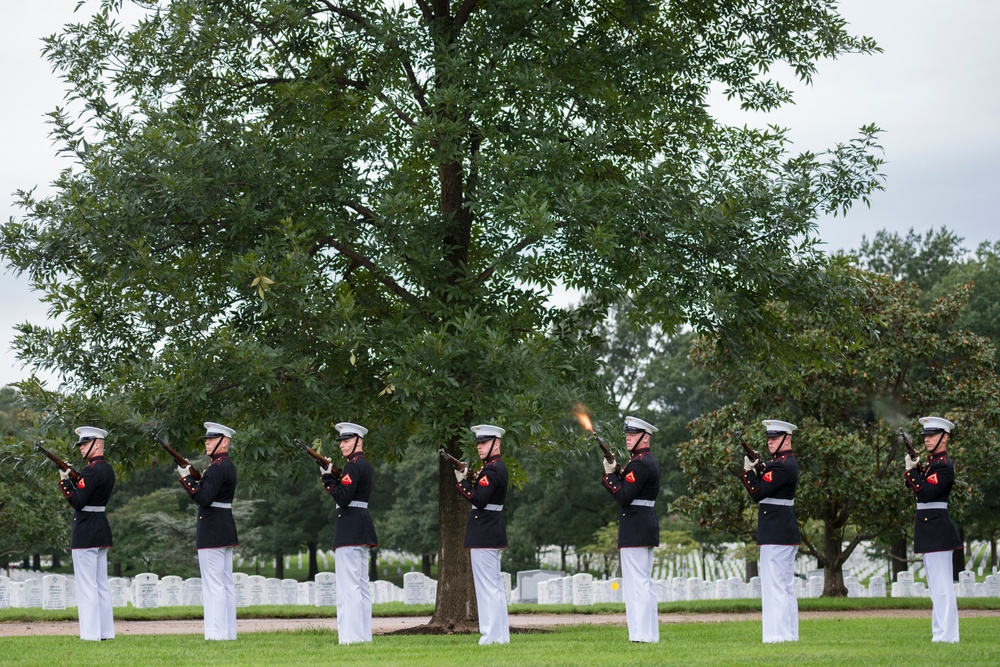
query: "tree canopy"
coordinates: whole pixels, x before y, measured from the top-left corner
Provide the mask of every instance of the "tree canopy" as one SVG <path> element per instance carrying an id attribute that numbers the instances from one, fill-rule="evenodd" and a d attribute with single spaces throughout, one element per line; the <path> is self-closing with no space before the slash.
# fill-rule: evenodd
<path id="1" fill-rule="evenodd" d="M 507 427 L 508 454 L 557 438 L 552 419 L 576 400 L 606 401 L 586 339 L 594 315 L 626 297 L 639 305 L 635 315 L 670 329 L 682 322 L 723 332 L 730 348 L 769 335 L 761 305 L 780 296 L 797 303 L 809 295 L 817 262 L 812 233 L 818 212 L 842 212 L 880 185 L 875 126 L 823 153 L 790 154 L 784 130 L 726 126 L 712 118 L 706 99 L 718 89 L 747 109 L 768 110 L 791 101 L 791 92 L 766 74 L 778 62 L 810 81 L 819 59 L 878 50 L 871 39 L 850 35 L 832 0 L 789 0 L 777 8 L 761 3 L 538 0 L 376 2 L 315 0 L 180 0 L 137 3 L 146 11 L 132 25 L 118 22 L 121 0 L 102 0 L 95 15 L 46 40 L 46 55 L 69 86 L 69 107 L 51 114 L 59 150 L 73 160 L 48 198 L 21 193 L 25 216 L 4 226 L 0 252 L 41 291 L 62 325 L 23 324 L 16 344 L 24 360 L 63 375 L 62 398 L 25 382 L 24 392 L 68 417 L 94 416 L 116 426 L 121 462 L 136 466 L 150 456 L 138 433 L 157 425 L 176 438 L 189 437 L 206 418 L 236 425 L 241 469 L 252 482 L 267 483 L 289 474 L 276 444 L 293 432 L 329 439 L 334 422 L 348 418 L 373 427 L 368 448 L 375 456 L 398 457 L 404 444 L 469 450 L 469 424 L 487 420 Z M 436 623 L 467 621 L 472 577 L 461 543 L 461 504 L 442 466 L 439 477 L 439 590 Z M 549 302 L 557 284 L 588 293 L 591 306 L 572 313 Z"/>

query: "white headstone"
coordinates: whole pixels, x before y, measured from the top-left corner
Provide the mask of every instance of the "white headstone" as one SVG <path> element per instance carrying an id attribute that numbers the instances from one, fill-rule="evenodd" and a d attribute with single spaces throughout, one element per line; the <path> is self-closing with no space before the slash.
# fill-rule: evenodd
<path id="1" fill-rule="evenodd" d="M 375 582 L 375 587 L 378 593 L 378 596 L 380 603 L 386 603 L 394 601 L 394 587 L 392 583 L 386 580 L 378 580 Z"/>
<path id="2" fill-rule="evenodd" d="M 684 601 L 688 600 L 687 579 L 680 577 L 674 577 L 672 580 L 672 596 L 675 601 Z"/>
<path id="3" fill-rule="evenodd" d="M 986 597 L 997 598 L 995 597 L 1000 597 L 1000 576 L 994 574 L 986 576 L 985 580 L 986 592 Z"/>
<path id="4" fill-rule="evenodd" d="M 987 597 L 987 588 L 985 582 L 978 582 L 974 584 L 975 596 L 978 597 Z"/>
<path id="5" fill-rule="evenodd" d="M 411 605 L 422 604 L 426 604 L 429 598 L 427 589 L 426 578 L 422 572 L 409 572 L 403 575 L 404 589 L 404 604 Z"/>
<path id="6" fill-rule="evenodd" d="M 808 585 L 809 597 L 814 598 L 818 598 L 822 596 L 824 585 L 824 580 L 823 576 L 813 576 L 808 579 Z"/>
<path id="7" fill-rule="evenodd" d="M 168 575 L 161 578 L 159 582 L 159 606 L 166 607 L 183 606 L 183 580 L 180 576 Z"/>
<path id="8" fill-rule="evenodd" d="M 6 609 L 11 607 L 10 581 L 8 577 L 0 575 L 0 609 Z"/>
<path id="9" fill-rule="evenodd" d="M 870 579 L 869 584 L 869 597 L 886 597 L 886 581 L 884 577 L 880 576 L 875 576 Z"/>
<path id="10" fill-rule="evenodd" d="M 703 599 L 703 592 L 704 588 L 702 580 L 699 578 L 693 577 L 687 579 L 687 600 L 699 600 Z"/>
<path id="11" fill-rule="evenodd" d="M 961 597 L 975 597 L 975 591 L 974 587 L 975 581 L 975 573 L 970 571 L 960 571 L 958 579 L 959 587 L 959 591 L 958 595 Z"/>
<path id="12" fill-rule="evenodd" d="M 335 573 L 329 572 L 321 572 L 315 575 L 315 605 L 320 607 L 337 605 L 336 585 L 336 577 Z"/>
<path id="13" fill-rule="evenodd" d="M 548 581 L 536 582 L 535 590 L 536 598 L 536 602 L 541 605 L 545 605 L 549 604 L 548 585 Z"/>
<path id="14" fill-rule="evenodd" d="M 528 570 L 518 572 L 516 576 L 517 580 L 517 587 L 520 592 L 520 600 L 523 602 L 536 602 L 538 599 L 537 586 L 539 582 L 548 580 L 564 576 L 565 573 L 561 571 L 543 570 Z"/>
<path id="15" fill-rule="evenodd" d="M 15 581 L 10 584 L 11 606 L 20 608 L 26 606 L 26 598 L 25 583 L 22 581 Z"/>
<path id="16" fill-rule="evenodd" d="M 65 583 L 65 576 L 57 574 L 49 574 L 42 577 L 42 608 L 48 610 L 61 610 L 66 608 Z"/>
<path id="17" fill-rule="evenodd" d="M 730 599 L 730 588 L 729 581 L 725 579 L 720 579 L 715 582 L 715 591 L 714 595 L 715 599 L 720 600 Z"/>
<path id="18" fill-rule="evenodd" d="M 793 582 L 795 590 L 795 597 L 799 599 L 807 597 L 807 593 L 808 593 L 806 584 L 802 578 L 795 576 Z"/>
<path id="19" fill-rule="evenodd" d="M 281 582 L 281 604 L 288 605 L 295 605 L 299 604 L 298 595 L 299 587 L 299 583 L 297 580 L 289 579 L 283 579 Z"/>
<path id="20" fill-rule="evenodd" d="M 671 602 L 672 600 L 671 593 L 672 595 L 672 588 L 669 582 L 664 580 L 655 580 L 654 585 L 656 586 L 657 602 Z"/>
<path id="21" fill-rule="evenodd" d="M 504 580 L 505 587 L 506 599 L 507 604 L 510 604 L 512 599 L 512 578 L 509 572 L 502 572 L 502 576 Z"/>
<path id="22" fill-rule="evenodd" d="M 282 605 L 282 580 L 277 578 L 267 578 L 265 582 L 265 599 L 267 605 Z"/>
<path id="23" fill-rule="evenodd" d="M 66 608 L 73 608 L 77 606 L 76 597 L 75 574 L 66 574 L 64 581 L 65 600 Z"/>
<path id="24" fill-rule="evenodd" d="M 436 603 L 436 594 L 438 582 L 432 579 L 428 581 L 429 585 L 430 601 L 431 605 Z"/>
<path id="25" fill-rule="evenodd" d="M 260 575 L 250 575 L 247 580 L 247 590 L 248 604 L 252 606 L 260 606 L 266 604 L 265 586 L 266 578 Z"/>
<path id="26" fill-rule="evenodd" d="M 184 580 L 182 584 L 182 592 L 183 604 L 189 606 L 203 606 L 203 597 L 202 580 L 198 577 L 193 577 Z"/>
<path id="27" fill-rule="evenodd" d="M 41 608 L 43 605 L 43 586 L 42 579 L 38 578 L 24 580 L 24 606 L 32 608 L 36 607 Z"/>
<path id="28" fill-rule="evenodd" d="M 133 605 L 137 608 L 157 608 L 159 605 L 159 586 L 158 584 L 159 576 L 153 573 L 143 573 L 136 575 L 133 579 Z"/>
<path id="29" fill-rule="evenodd" d="M 759 576 L 751 577 L 749 584 L 751 598 L 761 598 L 761 580 Z"/>
<path id="30" fill-rule="evenodd" d="M 562 583 L 562 600 L 564 604 L 572 604 L 573 596 L 573 580 L 572 576 L 566 576 L 559 579 Z"/>
<path id="31" fill-rule="evenodd" d="M 111 577 L 107 580 L 111 598 L 112 607 L 126 607 L 128 603 L 127 590 L 129 586 L 126 579 L 119 577 Z"/>
<path id="32" fill-rule="evenodd" d="M 547 604 L 561 604 L 563 601 L 562 594 L 563 588 L 561 578 L 557 579 L 546 580 Z"/>
<path id="33" fill-rule="evenodd" d="M 844 578 L 844 583 L 847 590 L 847 598 L 856 598 L 861 597 L 861 588 L 859 580 L 856 577 L 848 576 Z"/>
<path id="34" fill-rule="evenodd" d="M 232 576 L 234 589 L 235 600 L 235 604 L 237 608 L 248 606 L 249 601 L 248 596 L 248 581 L 249 575 L 243 572 L 234 572 Z"/>
<path id="35" fill-rule="evenodd" d="M 729 599 L 741 599 L 747 596 L 746 587 L 742 579 L 736 576 L 728 578 L 729 590 Z M 796 581 L 801 581 L 797 577 Z"/>
<path id="36" fill-rule="evenodd" d="M 297 605 L 304 605 L 315 606 L 315 582 L 301 582 L 297 584 L 298 591 L 297 594 Z"/>
<path id="37" fill-rule="evenodd" d="M 593 589 L 593 576 L 587 573 L 579 573 L 572 576 L 572 602 L 574 606 L 591 606 L 593 602 L 592 587 Z"/>

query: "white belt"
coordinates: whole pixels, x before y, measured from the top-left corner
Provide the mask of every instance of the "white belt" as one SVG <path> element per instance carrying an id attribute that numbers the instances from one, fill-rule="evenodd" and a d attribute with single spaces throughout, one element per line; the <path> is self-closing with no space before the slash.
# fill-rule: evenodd
<path id="1" fill-rule="evenodd" d="M 503 505 L 495 504 L 487 504 L 483 509 L 483 510 L 499 512 L 503 510 Z"/>
<path id="2" fill-rule="evenodd" d="M 368 505 L 368 502 L 360 501 L 351 501 L 347 507 L 362 508 L 367 509 Z"/>
<path id="3" fill-rule="evenodd" d="M 765 498 L 760 500 L 760 504 L 769 504 L 785 506 L 794 506 L 794 499 Z"/>
<path id="4" fill-rule="evenodd" d="M 81 511 L 90 512 L 96 512 L 103 513 L 106 511 L 106 507 L 102 506 L 88 506 L 81 507 Z"/>
<path id="5" fill-rule="evenodd" d="M 232 509 L 232 503 L 212 502 L 210 506 L 215 508 Z"/>
<path id="6" fill-rule="evenodd" d="M 631 506 L 636 506 L 655 507 L 655 501 L 651 500 L 645 500 L 637 499 L 632 501 Z"/>
<path id="7" fill-rule="evenodd" d="M 949 503 L 945 502 L 932 502 L 928 503 L 917 503 L 917 510 L 947 509 Z"/>

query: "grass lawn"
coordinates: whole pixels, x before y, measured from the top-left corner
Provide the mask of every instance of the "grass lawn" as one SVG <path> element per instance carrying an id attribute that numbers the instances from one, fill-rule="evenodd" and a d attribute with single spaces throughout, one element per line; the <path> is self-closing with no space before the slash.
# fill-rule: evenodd
<path id="1" fill-rule="evenodd" d="M 199 664 L 252 666 L 366 664 L 440 667 L 476 663 L 491 665 L 715 665 L 743 664 L 876 665 L 1000 665 L 1000 619 L 974 618 L 961 620 L 962 643 L 955 645 L 930 643 L 930 619 L 843 618 L 801 621 L 799 643 L 765 645 L 760 642 L 760 622 L 728 622 L 661 626 L 661 642 L 655 645 L 629 644 L 625 627 L 577 626 L 559 628 L 548 634 L 514 634 L 511 645 L 479 647 L 475 636 L 376 636 L 372 645 L 337 646 L 335 633 L 314 630 L 301 632 L 244 634 L 236 642 L 206 642 L 196 635 L 126 636 L 107 642 L 83 642 L 73 637 L 30 637 L 0 638 L 0 665 L 47 665 L 61 664 L 181 666 Z"/>

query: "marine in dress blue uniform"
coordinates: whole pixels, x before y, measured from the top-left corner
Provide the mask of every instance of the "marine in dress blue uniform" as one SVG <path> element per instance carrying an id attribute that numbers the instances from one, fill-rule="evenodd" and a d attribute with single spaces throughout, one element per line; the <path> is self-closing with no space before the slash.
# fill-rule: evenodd
<path id="1" fill-rule="evenodd" d="M 794 508 L 794 500 L 799 472 L 799 467 L 792 449 L 792 433 L 798 428 L 793 424 L 777 420 L 764 420 L 768 448 L 773 459 L 764 464 L 763 474 L 758 475 L 754 468 L 758 462 L 744 456 L 744 468 L 741 479 L 749 495 L 758 505 L 757 543 L 760 547 L 760 568 L 762 591 L 762 631 L 764 643 L 798 641 L 798 614 L 794 583 L 794 564 L 801 537 Z"/>
<path id="2" fill-rule="evenodd" d="M 650 449 L 650 436 L 659 429 L 647 422 L 631 416 L 626 416 L 624 426 L 627 447 L 631 458 L 622 470 L 621 479 L 615 472 L 615 464 L 602 459 L 605 473 L 601 481 L 620 507 L 619 516 L 618 544 L 629 637 L 632 642 L 654 643 L 659 641 L 659 630 L 656 586 L 652 579 L 653 549 L 659 545 L 659 525 L 654 506 L 660 489 L 660 468 Z"/>
<path id="3" fill-rule="evenodd" d="M 472 504 L 467 520 L 464 547 L 469 550 L 476 592 L 480 633 L 479 645 L 510 643 L 505 582 L 501 570 L 501 551 L 508 546 L 503 511 L 508 484 L 508 472 L 501 458 L 500 445 L 505 429 L 492 425 L 471 426 L 483 466 L 471 481 L 463 470 L 455 470 L 458 492 Z"/>
<path id="4" fill-rule="evenodd" d="M 112 536 L 105 510 L 115 484 L 115 473 L 104 457 L 104 448 L 107 431 L 96 427 L 84 426 L 74 430 L 79 438 L 76 444 L 87 464 L 80 472 L 81 477 L 75 486 L 66 472 L 60 470 L 60 490 L 74 510 L 71 538 L 71 545 L 81 639 L 93 641 L 115 638 L 111 598 L 107 573 L 107 555 L 112 543 Z"/>
<path id="5" fill-rule="evenodd" d="M 236 613 L 235 590 L 232 577 L 233 569 L 233 552 L 238 543 L 238 536 L 232 512 L 232 505 L 237 485 L 236 469 L 229 456 L 229 450 L 235 431 L 231 428 L 215 422 L 206 422 L 205 449 L 211 461 L 198 482 L 192 477 L 190 466 L 178 466 L 181 484 L 198 506 L 196 538 L 203 593 L 205 640 L 236 640 Z"/>
<path id="6" fill-rule="evenodd" d="M 373 471 L 363 452 L 363 439 L 369 430 L 357 424 L 344 422 L 337 424 L 339 446 L 347 461 L 339 478 L 333 474 L 332 465 L 321 472 L 322 484 L 338 505 L 334 533 L 335 567 L 337 602 L 338 643 L 346 644 L 372 641 L 371 621 L 372 615 L 372 603 L 369 588 L 369 568 L 370 548 L 377 546 L 378 541 L 373 521 L 367 508 L 373 489 L 374 478 Z"/>
<path id="7" fill-rule="evenodd" d="M 929 592 L 932 602 L 932 642 L 958 643 L 959 639 L 959 627 L 956 597 L 953 582 L 953 552 L 964 547 L 962 541 L 948 513 L 948 502 L 955 478 L 954 463 L 947 455 L 947 447 L 954 425 L 951 421 L 938 417 L 923 417 L 918 420 L 923 426 L 924 444 L 930 458 L 925 468 L 907 454 L 905 458 L 905 482 L 916 496 L 917 504 L 914 529 L 914 552 L 922 554 L 927 576 Z"/>

